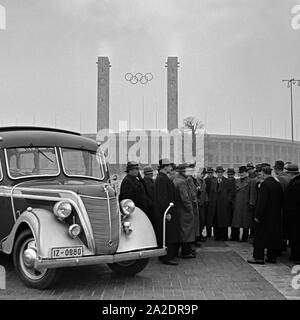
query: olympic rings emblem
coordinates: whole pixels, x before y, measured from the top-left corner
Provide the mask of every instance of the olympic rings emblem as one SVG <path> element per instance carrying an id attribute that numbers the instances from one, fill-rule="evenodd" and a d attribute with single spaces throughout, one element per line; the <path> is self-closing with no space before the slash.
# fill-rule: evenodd
<path id="1" fill-rule="evenodd" d="M 131 73 L 126 73 L 125 76 L 125 80 L 130 82 L 132 84 L 137 84 L 139 81 L 142 84 L 146 84 L 153 79 L 153 74 L 151 73 L 147 73 L 143 75 L 143 74 L 139 72 L 134 75 Z"/>

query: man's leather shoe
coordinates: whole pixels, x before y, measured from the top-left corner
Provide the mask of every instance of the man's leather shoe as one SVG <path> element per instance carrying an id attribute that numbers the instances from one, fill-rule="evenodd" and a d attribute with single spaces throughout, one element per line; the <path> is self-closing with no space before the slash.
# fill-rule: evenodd
<path id="1" fill-rule="evenodd" d="M 179 264 L 175 261 L 173 260 L 166 260 L 162 262 L 165 264 L 170 265 L 174 265 L 174 266 Z"/>
<path id="2" fill-rule="evenodd" d="M 247 262 L 251 264 L 264 264 L 264 260 L 258 259 L 253 259 L 255 258 L 251 259 L 248 259 Z"/>
<path id="3" fill-rule="evenodd" d="M 183 259 L 187 259 L 196 258 L 196 254 L 195 256 L 193 253 L 189 253 L 191 254 L 183 255 L 182 256 Z"/>

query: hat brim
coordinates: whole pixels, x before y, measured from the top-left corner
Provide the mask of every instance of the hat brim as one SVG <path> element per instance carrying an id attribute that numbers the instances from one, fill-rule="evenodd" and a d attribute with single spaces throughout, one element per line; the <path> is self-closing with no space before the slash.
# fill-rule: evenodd
<path id="1" fill-rule="evenodd" d="M 134 166 L 126 168 L 125 172 L 130 172 L 128 171 L 136 169 L 140 170 L 140 167 L 138 166 Z"/>

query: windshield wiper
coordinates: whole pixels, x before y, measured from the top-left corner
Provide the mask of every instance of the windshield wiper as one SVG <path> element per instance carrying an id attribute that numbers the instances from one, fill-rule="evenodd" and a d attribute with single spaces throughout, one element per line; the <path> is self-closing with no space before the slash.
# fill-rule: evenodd
<path id="1" fill-rule="evenodd" d="M 43 152 L 38 148 L 36 148 L 35 149 L 33 145 L 29 145 L 32 147 L 33 147 L 33 150 L 34 149 L 38 151 L 38 153 L 42 154 L 43 156 L 51 162 L 53 163 L 53 160 L 50 158 Z"/>

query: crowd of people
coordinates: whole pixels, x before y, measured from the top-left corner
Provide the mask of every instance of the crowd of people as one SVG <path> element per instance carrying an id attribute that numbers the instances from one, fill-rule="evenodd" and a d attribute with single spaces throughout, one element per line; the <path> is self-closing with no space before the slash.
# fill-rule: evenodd
<path id="1" fill-rule="evenodd" d="M 255 166 L 251 163 L 239 167 L 237 173 L 233 167 L 226 170 L 221 166 L 204 168 L 196 170 L 195 163 L 185 163 L 177 165 L 171 163 L 169 159 L 160 159 L 158 166 L 158 174 L 154 180 L 154 169 L 150 166 L 144 167 L 142 177 L 139 164 L 134 161 L 128 162 L 125 177 L 121 182 L 119 200 L 132 199 L 136 205 L 146 213 L 153 225 L 159 246 L 163 246 L 163 220 L 164 214 L 170 203 L 175 203 L 166 216 L 166 231 L 165 238 L 167 249 L 167 255 L 159 258 L 164 263 L 170 265 L 178 265 L 178 257 L 185 259 L 191 259 L 196 257 L 196 247 L 200 247 L 202 242 L 213 236 L 216 241 L 240 241 L 253 243 L 253 258 L 249 259 L 248 263 L 261 264 L 266 262 L 276 263 L 277 259 L 288 246 L 290 247 L 290 260 L 300 263 L 300 173 L 297 165 L 289 162 L 285 163 L 279 160 L 272 166 L 266 162 Z"/>

